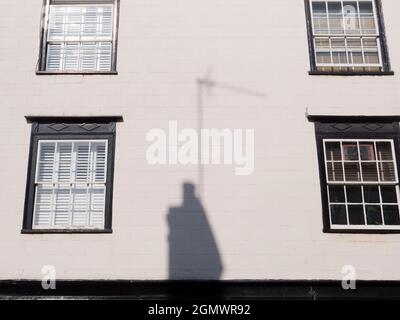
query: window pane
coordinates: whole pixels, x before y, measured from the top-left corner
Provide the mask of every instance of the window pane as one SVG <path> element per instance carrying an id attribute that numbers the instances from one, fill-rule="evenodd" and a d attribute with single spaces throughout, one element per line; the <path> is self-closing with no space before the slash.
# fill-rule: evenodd
<path id="1" fill-rule="evenodd" d="M 362 33 L 365 34 L 373 34 L 377 33 L 374 16 L 372 2 L 370 1 L 361 1 L 359 2 L 360 12 L 360 16 Z"/>
<path id="2" fill-rule="evenodd" d="M 314 32 L 317 34 L 326 34 L 329 32 L 328 29 L 328 22 L 327 17 L 326 6 L 325 2 L 313 2 L 312 4 L 313 20 L 314 28 Z"/>
<path id="3" fill-rule="evenodd" d="M 378 186 L 364 186 L 364 198 L 366 203 L 380 203 L 379 189 Z"/>
<path id="4" fill-rule="evenodd" d="M 371 206 L 367 205 L 366 208 L 367 224 L 370 225 L 381 225 L 383 224 L 381 212 L 381 207 L 379 206 Z"/>
<path id="5" fill-rule="evenodd" d="M 317 52 L 316 55 L 317 63 L 326 64 L 331 64 L 332 62 L 331 57 L 331 53 L 329 52 Z"/>
<path id="6" fill-rule="evenodd" d="M 329 189 L 329 199 L 331 203 L 345 203 L 345 197 L 344 190 L 344 186 L 330 186 Z"/>
<path id="7" fill-rule="evenodd" d="M 57 226 L 61 226 L 59 225 L 65 226 L 69 225 L 69 221 L 70 203 L 71 203 L 70 198 L 70 190 L 69 188 L 61 189 L 63 188 L 59 189 L 55 189 L 55 197 L 54 224 Z"/>
<path id="8" fill-rule="evenodd" d="M 392 186 L 381 186 L 381 191 L 382 199 L 383 203 L 397 203 L 398 201 L 397 196 L 396 187 Z"/>
<path id="9" fill-rule="evenodd" d="M 390 162 L 380 162 L 379 165 L 379 171 L 381 180 L 385 182 L 391 182 L 396 181 L 396 175 L 395 170 L 394 163 Z"/>
<path id="10" fill-rule="evenodd" d="M 63 66 L 64 66 L 63 70 L 70 71 L 74 71 L 79 69 L 79 44 L 75 43 L 68 43 L 64 45 L 63 59 L 64 57 Z"/>
<path id="11" fill-rule="evenodd" d="M 349 162 L 345 162 L 344 165 L 345 173 L 345 177 L 346 181 L 353 182 L 361 181 L 360 168 L 359 163 Z"/>
<path id="12" fill-rule="evenodd" d="M 333 50 L 332 53 L 332 62 L 335 64 L 347 64 L 347 55 L 345 50 L 339 51 Z"/>
<path id="13" fill-rule="evenodd" d="M 37 182 L 45 182 L 50 183 L 53 181 L 53 177 L 55 158 L 55 143 L 40 143 L 39 148 L 39 160 L 38 164 L 37 179 L 36 177 Z"/>
<path id="14" fill-rule="evenodd" d="M 326 5 L 325 1 L 313 1 L 312 4 L 312 10 L 314 15 L 325 15 L 326 13 Z"/>
<path id="15" fill-rule="evenodd" d="M 96 188 L 90 190 L 91 197 L 90 216 L 90 221 L 91 225 L 98 226 L 103 226 L 104 224 L 104 214 L 105 192 L 105 188 Z"/>
<path id="16" fill-rule="evenodd" d="M 88 224 L 88 220 L 89 210 L 88 206 L 89 202 L 89 196 L 87 188 L 78 188 L 74 190 L 73 191 L 73 205 L 72 220 L 72 224 L 75 226 L 84 226 Z"/>
<path id="17" fill-rule="evenodd" d="M 359 6 L 361 15 L 373 15 L 373 10 L 372 1 L 359 1 Z"/>
<path id="18" fill-rule="evenodd" d="M 360 32 L 359 29 L 358 10 L 357 3 L 356 1 L 347 1 L 343 3 L 344 7 L 343 8 L 344 15 L 345 29 L 347 34 L 357 34 Z"/>
<path id="19" fill-rule="evenodd" d="M 362 203 L 362 193 L 361 186 L 346 186 L 347 201 L 350 203 Z"/>
<path id="20" fill-rule="evenodd" d="M 399 207 L 397 205 L 395 206 L 383 206 L 384 219 L 385 225 L 400 225 Z"/>
<path id="21" fill-rule="evenodd" d="M 48 40 L 53 41 L 70 41 L 93 40 L 104 39 L 111 40 L 112 36 L 113 20 L 113 9 L 112 5 L 80 6 L 71 6 L 53 5 L 50 7 Z"/>
<path id="22" fill-rule="evenodd" d="M 328 4 L 329 20 L 330 34 L 342 34 L 344 33 L 343 26 L 343 19 L 341 2 L 329 2 Z"/>
<path id="23" fill-rule="evenodd" d="M 363 180 L 369 182 L 378 181 L 378 174 L 377 167 L 376 163 L 362 163 L 362 166 Z"/>
<path id="24" fill-rule="evenodd" d="M 359 145 L 360 150 L 360 154 L 361 160 L 368 161 L 375 160 L 375 150 L 374 143 L 370 142 L 360 142 Z"/>
<path id="25" fill-rule="evenodd" d="M 34 222 L 33 222 L 35 226 L 49 226 L 51 223 L 52 206 L 53 200 L 53 189 L 48 187 L 44 187 L 40 185 L 36 189 L 36 195 L 34 211 Z"/>
<path id="26" fill-rule="evenodd" d="M 330 47 L 330 42 L 328 38 L 316 38 L 315 40 L 315 44 L 317 49 L 329 49 Z"/>
<path id="27" fill-rule="evenodd" d="M 378 52 L 366 52 L 364 53 L 365 59 L 365 63 L 368 64 L 378 64 L 380 63 L 379 59 L 379 55 Z"/>
<path id="28" fill-rule="evenodd" d="M 347 225 L 347 219 L 346 210 L 346 206 L 344 205 L 331 205 L 331 216 L 332 224 L 337 225 Z"/>
<path id="29" fill-rule="evenodd" d="M 377 146 L 378 160 L 393 160 L 392 149 L 391 143 L 389 142 L 377 142 Z"/>
<path id="30" fill-rule="evenodd" d="M 343 173 L 343 167 L 341 162 L 335 162 L 333 163 L 331 162 L 327 164 L 328 178 L 329 181 L 342 181 L 344 180 Z"/>
<path id="31" fill-rule="evenodd" d="M 349 224 L 352 225 L 364 225 L 365 223 L 364 210 L 362 205 L 349 205 L 348 208 L 349 220 Z"/>
<path id="32" fill-rule="evenodd" d="M 72 143 L 58 143 L 58 169 L 57 175 L 59 184 L 60 183 L 70 183 L 71 181 L 72 158 Z"/>
<path id="33" fill-rule="evenodd" d="M 356 143 L 350 142 L 352 143 L 343 143 L 343 150 L 344 160 L 359 160 L 358 149 L 357 143 Z"/>

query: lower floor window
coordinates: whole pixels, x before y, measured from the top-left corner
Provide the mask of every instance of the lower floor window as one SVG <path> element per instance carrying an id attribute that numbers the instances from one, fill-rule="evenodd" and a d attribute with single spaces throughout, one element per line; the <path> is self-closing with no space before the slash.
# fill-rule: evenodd
<path id="1" fill-rule="evenodd" d="M 33 122 L 24 218 L 23 232 L 74 232 L 111 232 L 112 188 L 113 178 L 115 135 L 115 122 L 102 118 L 95 122 L 89 122 L 87 118 L 81 120 L 77 118 L 65 123 L 58 119 L 49 118 L 43 122 Z"/>
<path id="2" fill-rule="evenodd" d="M 331 122 L 332 118 L 320 116 L 315 124 L 319 159 L 324 232 L 400 232 L 400 193 L 398 171 L 398 158 L 400 150 L 400 126 L 398 121 L 387 119 L 383 122 L 365 122 L 357 117 L 346 117 L 344 122 Z M 362 120 L 370 120 L 369 116 Z M 375 117 L 370 121 L 376 121 Z"/>

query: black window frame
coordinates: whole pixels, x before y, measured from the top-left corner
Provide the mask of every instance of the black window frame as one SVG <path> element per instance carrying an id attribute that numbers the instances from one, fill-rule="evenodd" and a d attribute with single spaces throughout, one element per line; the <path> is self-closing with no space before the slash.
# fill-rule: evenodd
<path id="1" fill-rule="evenodd" d="M 52 0 L 43 0 L 42 11 L 41 15 L 40 40 L 39 58 L 38 60 L 36 74 L 39 75 L 118 75 L 117 68 L 118 44 L 119 25 L 120 5 L 120 0 L 83 0 L 72 3 L 74 4 L 96 4 L 113 3 L 114 9 L 114 17 L 113 40 L 112 50 L 111 71 L 46 71 L 47 49 L 47 40 L 49 17 L 49 10 Z"/>
<path id="2" fill-rule="evenodd" d="M 322 71 L 317 69 L 315 58 L 314 33 L 313 34 L 311 11 L 311 0 L 304 0 L 305 4 L 305 9 L 307 25 L 307 29 L 310 65 L 310 70 L 308 71 L 309 75 L 327 75 L 350 76 L 359 76 L 366 75 L 375 76 L 394 75 L 394 71 L 392 71 L 390 61 L 385 28 L 382 4 L 381 0 L 373 0 L 375 3 L 379 31 L 381 32 L 379 37 L 382 60 L 382 71 Z"/>
<path id="3" fill-rule="evenodd" d="M 26 234 L 67 233 L 112 233 L 113 183 L 114 178 L 115 156 L 116 128 L 116 122 L 122 121 L 122 117 L 82 118 L 74 118 L 32 117 L 27 117 L 27 122 L 32 124 L 27 174 L 27 178 L 23 222 L 21 233 Z M 35 177 L 37 161 L 38 144 L 40 140 L 108 140 L 107 169 L 107 179 L 105 205 L 105 222 L 104 229 L 81 229 L 77 228 L 59 229 L 33 229 L 33 216 L 35 197 Z"/>
<path id="4" fill-rule="evenodd" d="M 330 223 L 329 205 L 328 201 L 325 159 L 323 141 L 325 139 L 389 139 L 393 140 L 396 158 L 397 172 L 399 176 L 400 170 L 400 117 L 351 117 L 329 116 L 308 116 L 309 120 L 315 123 L 315 131 L 320 182 L 321 201 L 322 207 L 323 233 L 343 233 L 366 234 L 384 234 L 395 233 L 399 234 L 400 230 L 396 229 L 352 229 L 348 228 L 344 229 L 332 229 Z"/>

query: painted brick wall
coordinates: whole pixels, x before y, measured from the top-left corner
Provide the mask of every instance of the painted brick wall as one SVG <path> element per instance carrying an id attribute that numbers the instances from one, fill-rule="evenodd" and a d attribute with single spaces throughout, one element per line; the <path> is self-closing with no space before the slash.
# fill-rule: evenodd
<path id="1" fill-rule="evenodd" d="M 400 1 L 382 0 L 390 57 L 395 76 L 379 77 L 329 77 L 308 75 L 309 63 L 304 0 L 121 0 L 118 53 L 118 76 L 36 76 L 35 72 L 39 51 L 41 0 L 0 1 L 0 204 L 0 279 L 40 279 L 42 265 L 55 265 L 60 279 L 167 279 L 169 272 L 167 212 L 182 203 L 182 183 L 187 182 L 198 183 L 201 170 L 204 183 L 197 190 L 215 237 L 223 267 L 221 279 L 340 279 L 342 266 L 350 264 L 356 266 L 359 278 L 400 280 L 400 235 L 353 235 L 323 234 L 318 165 L 313 124 L 307 121 L 306 113 L 316 114 L 371 115 L 400 114 L 400 42 L 398 36 L 400 29 Z M 25 120 L 25 115 L 68 116 L 123 115 L 124 120 L 117 128 L 113 223 L 113 235 L 21 235 L 30 134 L 30 127 Z M 153 128 L 167 128 L 168 120 L 177 120 L 180 128 L 197 128 L 199 102 L 201 102 L 204 128 L 255 128 L 255 174 L 248 176 L 235 176 L 233 166 L 150 166 L 146 160 L 146 133 Z M 207 76 L 218 83 L 212 90 L 199 93 L 197 79 Z M 197 233 L 187 234 L 183 241 L 203 241 L 201 227 Z M 205 278 L 209 269 L 192 274 L 191 278 Z"/>

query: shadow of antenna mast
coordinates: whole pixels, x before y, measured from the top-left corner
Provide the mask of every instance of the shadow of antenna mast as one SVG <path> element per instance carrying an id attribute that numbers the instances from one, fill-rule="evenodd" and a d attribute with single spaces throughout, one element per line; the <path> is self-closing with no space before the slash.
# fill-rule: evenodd
<path id="1" fill-rule="evenodd" d="M 198 175 L 198 185 L 197 189 L 200 196 L 203 196 L 204 176 L 204 166 L 202 162 L 203 147 L 201 131 L 204 126 L 204 98 L 206 93 L 211 95 L 212 89 L 216 88 L 234 92 L 238 94 L 250 96 L 258 98 L 266 98 L 267 94 L 239 86 L 229 84 L 215 81 L 212 80 L 211 76 L 211 72 L 212 71 L 208 70 L 205 76 L 197 79 L 197 117 L 198 121 L 197 124 L 199 152 L 198 153 L 198 168 L 199 166 Z"/>

